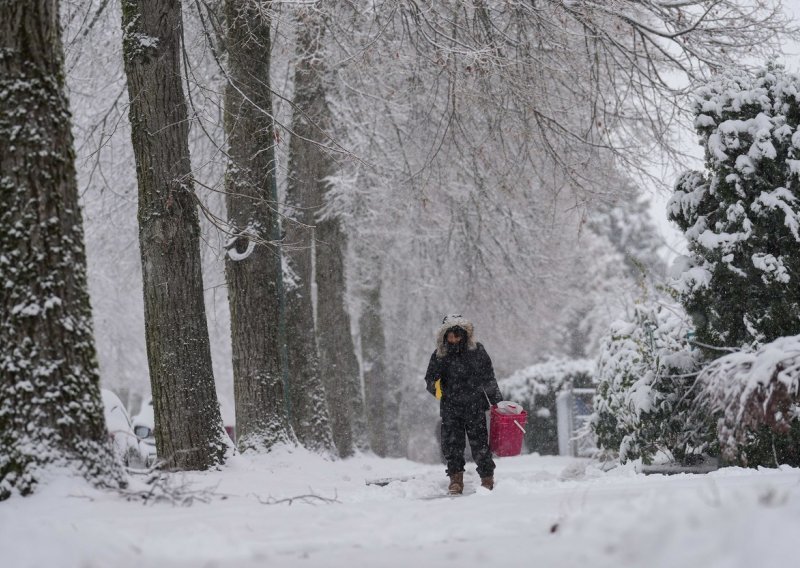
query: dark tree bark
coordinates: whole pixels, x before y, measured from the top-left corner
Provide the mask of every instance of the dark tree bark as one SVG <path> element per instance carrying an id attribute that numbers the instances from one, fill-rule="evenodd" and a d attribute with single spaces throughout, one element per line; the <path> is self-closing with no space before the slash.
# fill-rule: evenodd
<path id="1" fill-rule="evenodd" d="M 109 445 L 104 421 L 86 278 L 86 261 L 65 82 L 58 4 L 56 0 L 3 0 L 0 4 L 0 214 L 0 501 L 16 491 L 25 496 L 35 490 L 42 469 L 50 465 L 71 467 L 95 484 L 113 487 L 124 485 L 124 474 Z"/>
<path id="2" fill-rule="evenodd" d="M 366 415 L 371 449 L 379 456 L 385 457 L 389 452 L 388 432 L 398 432 L 391 427 L 396 425 L 396 416 L 398 409 L 394 403 L 394 391 L 389 382 L 384 358 L 385 354 L 385 340 L 381 315 L 380 278 L 375 278 L 369 288 L 364 292 L 361 316 L 359 320 L 360 325 L 362 362 L 366 408 Z"/>
<path id="3" fill-rule="evenodd" d="M 359 234 L 355 256 L 358 260 L 357 291 L 361 305 L 359 322 L 362 372 L 363 376 L 368 430 L 371 449 L 379 456 L 404 456 L 405 452 L 401 450 L 400 405 L 402 394 L 402 380 L 396 367 L 388 364 L 385 330 L 382 314 L 382 276 L 383 261 L 380 255 L 386 244 L 379 235 Z"/>
<path id="4" fill-rule="evenodd" d="M 233 233 L 226 261 L 226 272 L 230 305 L 236 418 L 239 446 L 242 450 L 265 450 L 277 443 L 294 440 L 287 413 L 288 400 L 281 357 L 283 341 L 281 325 L 282 270 L 275 176 L 275 144 L 269 76 L 270 62 L 270 3 L 259 0 L 225 0 L 229 81 L 225 93 L 225 128 L 228 139 L 229 162 L 226 177 L 226 199 L 230 229 Z"/>
<path id="5" fill-rule="evenodd" d="M 319 182 L 327 173 L 320 170 L 328 165 L 321 160 L 319 150 L 309 143 L 318 133 L 312 117 L 320 116 L 319 102 L 324 101 L 324 93 L 320 93 L 321 82 L 313 80 L 321 72 L 317 67 L 321 61 L 316 55 L 318 48 L 317 27 L 308 21 L 310 15 L 301 9 L 298 20 L 298 52 L 295 67 L 295 104 L 305 112 L 294 112 L 289 153 L 289 169 L 285 201 L 287 218 L 284 223 L 285 245 L 284 249 L 290 273 L 286 288 L 286 335 L 288 366 L 291 386 L 294 430 L 303 446 L 316 451 L 334 450 L 328 406 L 320 373 L 312 303 L 313 262 L 312 243 L 315 212 L 321 207 L 324 188 Z"/>
<path id="6" fill-rule="evenodd" d="M 315 269 L 317 289 L 317 340 L 320 368 L 329 408 L 334 442 L 341 457 L 351 455 L 355 446 L 365 448 L 367 444 L 363 402 L 357 361 L 350 329 L 350 320 L 344 302 L 345 284 L 344 265 L 345 237 L 338 218 L 329 216 L 317 223 L 314 231 L 315 247 Z M 305 210 L 312 220 L 318 219 L 329 187 L 327 178 L 337 171 L 332 156 L 325 148 L 332 123 L 331 114 L 327 99 L 325 56 L 321 48 L 321 41 L 325 30 L 322 11 L 324 7 L 321 1 L 300 10 L 299 14 L 298 61 L 299 68 L 295 76 L 295 115 L 293 124 L 307 135 L 302 137 L 295 135 L 291 146 L 294 174 L 307 189 L 308 202 Z"/>
<path id="7" fill-rule="evenodd" d="M 334 440 L 341 456 L 351 455 L 354 448 L 367 449 L 368 445 L 364 401 L 356 355 L 350 329 L 350 317 L 345 304 L 345 292 L 344 253 L 346 241 L 338 219 L 329 218 L 318 223 L 315 230 L 318 342 L 321 368 L 331 413 Z"/>
<path id="8" fill-rule="evenodd" d="M 130 118 L 139 192 L 138 221 L 143 274 L 146 340 L 153 400 L 157 450 L 166 467 L 177 469 L 206 469 L 224 461 L 226 440 L 215 390 L 204 301 L 199 244 L 199 225 L 196 198 L 194 194 L 188 143 L 189 125 L 180 72 L 182 16 L 179 0 L 122 0 L 123 54 L 130 101 Z"/>

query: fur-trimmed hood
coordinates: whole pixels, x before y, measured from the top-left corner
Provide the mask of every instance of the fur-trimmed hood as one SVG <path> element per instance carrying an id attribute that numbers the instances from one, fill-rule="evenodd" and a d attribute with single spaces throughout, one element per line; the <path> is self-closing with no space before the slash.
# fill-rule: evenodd
<path id="1" fill-rule="evenodd" d="M 457 326 L 466 332 L 467 338 L 467 350 L 473 350 L 477 349 L 477 344 L 474 337 L 474 327 L 472 322 L 460 315 L 446 315 L 436 333 L 436 352 L 437 358 L 442 359 L 446 356 L 447 352 L 444 342 L 447 330 Z"/>

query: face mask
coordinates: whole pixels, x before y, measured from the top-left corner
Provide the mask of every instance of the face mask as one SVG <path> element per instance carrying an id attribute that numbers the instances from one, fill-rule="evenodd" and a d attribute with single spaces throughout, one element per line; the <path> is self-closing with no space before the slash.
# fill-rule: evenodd
<path id="1" fill-rule="evenodd" d="M 447 350 L 448 354 L 459 354 L 463 352 L 463 342 L 460 342 L 456 344 L 447 344 Z"/>

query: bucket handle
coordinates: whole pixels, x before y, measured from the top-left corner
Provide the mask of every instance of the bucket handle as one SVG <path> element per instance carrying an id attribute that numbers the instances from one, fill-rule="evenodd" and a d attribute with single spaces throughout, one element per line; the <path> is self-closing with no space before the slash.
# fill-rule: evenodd
<path id="1" fill-rule="evenodd" d="M 526 432 L 525 428 L 521 426 L 517 420 L 513 420 L 514 424 L 524 433 L 526 433 Z M 492 405 L 487 393 L 486 393 L 485 389 L 482 389 L 489 405 L 491 407 Z"/>

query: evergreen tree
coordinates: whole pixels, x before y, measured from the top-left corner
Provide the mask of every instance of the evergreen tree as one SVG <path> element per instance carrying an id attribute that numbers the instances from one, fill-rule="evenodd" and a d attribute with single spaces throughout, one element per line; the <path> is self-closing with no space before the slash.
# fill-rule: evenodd
<path id="1" fill-rule="evenodd" d="M 700 357 L 700 351 L 690 349 L 687 338 L 688 327 L 685 313 L 681 318 L 680 307 L 646 299 L 635 306 L 631 321 L 617 321 L 613 325 L 601 348 L 597 366 L 598 385 L 593 423 L 600 447 L 619 452 L 621 461 L 640 458 L 646 463 L 650 462 L 658 451 L 664 451 L 683 462 L 693 453 L 703 449 L 707 428 L 690 420 L 691 406 L 691 388 Z"/>
<path id="2" fill-rule="evenodd" d="M 771 64 L 756 74 L 728 74 L 700 89 L 694 101 L 695 126 L 705 150 L 705 172 L 689 171 L 680 177 L 669 205 L 669 215 L 687 235 L 690 253 L 680 280 L 682 301 L 695 322 L 698 343 L 712 360 L 731 351 L 745 351 L 715 360 L 704 372 L 699 382 L 696 414 L 715 415 L 724 458 L 743 465 L 777 465 L 784 448 L 797 446 L 798 424 L 774 426 L 777 414 L 752 410 L 767 406 L 765 395 L 775 384 L 741 394 L 743 373 L 730 364 L 751 357 L 748 353 L 778 339 L 800 333 L 800 252 L 799 183 L 800 167 L 800 77 Z M 786 406 L 797 405 L 797 396 L 784 391 Z M 741 408 L 750 409 L 731 420 L 732 412 Z"/>
<path id="3" fill-rule="evenodd" d="M 682 301 L 695 323 L 697 339 L 713 358 L 727 351 L 770 341 L 782 336 L 800 333 L 800 231 L 798 195 L 800 188 L 800 76 L 788 73 L 782 67 L 770 66 L 756 75 L 728 75 L 702 88 L 694 102 L 695 126 L 705 149 L 705 172 L 692 171 L 681 175 L 669 205 L 669 216 L 685 233 L 691 253 L 681 278 Z"/>
<path id="4" fill-rule="evenodd" d="M 25 495 L 34 491 L 44 467 L 58 465 L 76 470 L 98 485 L 118 486 L 124 482 L 123 472 L 107 441 L 92 328 L 92 317 L 87 288 L 83 228 L 79 205 L 69 111 L 65 94 L 64 61 L 56 0 L 30 3 L 25 0 L 3 1 L 0 23 L 0 276 L 0 458 L 0 501 L 15 491 Z"/>

